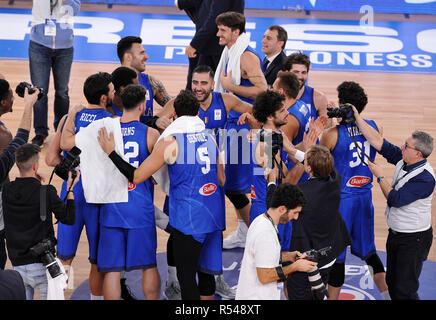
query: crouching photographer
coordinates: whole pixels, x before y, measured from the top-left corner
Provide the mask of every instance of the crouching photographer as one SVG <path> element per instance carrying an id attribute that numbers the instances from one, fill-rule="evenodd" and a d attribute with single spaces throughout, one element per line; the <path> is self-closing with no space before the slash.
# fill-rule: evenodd
<path id="1" fill-rule="evenodd" d="M 298 184 L 307 199 L 307 204 L 302 210 L 300 219 L 293 222 L 292 234 L 289 251 L 297 250 L 306 253 L 308 259 L 318 262 L 317 267 L 307 273 L 296 272 L 292 274 L 287 281 L 287 292 L 289 300 L 322 300 L 328 297 L 326 287 L 331 268 L 336 259 L 351 242 L 346 225 L 339 212 L 339 208 L 341 197 L 341 178 L 339 173 L 334 167 L 334 160 L 328 149 L 322 146 L 314 145 L 306 151 L 304 163 L 305 170 L 310 176 L 310 180 Z"/>
<path id="2" fill-rule="evenodd" d="M 47 288 L 56 288 L 57 282 L 50 281 L 54 279 L 61 279 L 65 275 L 62 267 L 55 258 L 55 251 L 56 239 L 53 231 L 52 212 L 57 220 L 70 225 L 74 224 L 76 207 L 73 192 L 68 192 L 66 203 L 58 197 L 55 187 L 49 184 L 44 186 L 40 183 L 43 179 L 38 173 L 40 147 L 33 144 L 24 144 L 16 150 L 15 157 L 20 176 L 4 186 L 2 196 L 7 246 L 9 257 L 15 270 L 19 272 L 23 278 L 26 290 L 26 300 L 32 300 L 35 288 L 38 292 L 41 300 L 53 298 L 63 299 L 63 290 L 61 293 L 62 297 L 56 296 Z M 80 174 L 76 171 L 70 171 L 68 175 L 68 183 L 70 190 L 79 181 L 73 177 Z"/>

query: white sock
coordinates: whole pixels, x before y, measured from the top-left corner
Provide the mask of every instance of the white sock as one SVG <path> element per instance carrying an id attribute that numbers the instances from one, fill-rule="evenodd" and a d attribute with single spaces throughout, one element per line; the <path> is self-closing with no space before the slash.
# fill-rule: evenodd
<path id="1" fill-rule="evenodd" d="M 91 294 L 90 295 L 90 299 L 93 300 L 104 300 L 104 296 L 95 296 Z"/>
<path id="2" fill-rule="evenodd" d="M 384 300 L 391 300 L 391 298 L 388 290 L 381 292 L 381 294 Z"/>
<path id="3" fill-rule="evenodd" d="M 238 227 L 240 235 L 244 236 L 244 239 L 247 233 L 248 229 L 248 228 L 246 224 L 243 219 L 238 219 Z"/>
<path id="4" fill-rule="evenodd" d="M 172 266 L 168 266 L 168 276 L 167 281 L 170 282 L 178 282 L 177 276 L 177 272 L 176 267 Z"/>

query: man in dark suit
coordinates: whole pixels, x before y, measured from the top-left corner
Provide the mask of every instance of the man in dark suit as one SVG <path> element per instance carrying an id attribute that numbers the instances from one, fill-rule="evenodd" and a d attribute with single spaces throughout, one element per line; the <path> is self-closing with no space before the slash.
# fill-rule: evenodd
<path id="1" fill-rule="evenodd" d="M 341 196 L 341 176 L 334 166 L 333 158 L 328 149 L 318 145 L 313 145 L 306 152 L 304 162 L 305 170 L 310 175 L 310 180 L 297 184 L 307 198 L 307 204 L 301 212 L 299 219 L 293 222 L 292 231 L 292 238 L 290 242 L 290 247 L 284 249 L 304 252 L 313 249 L 318 250 L 331 246 L 331 251 L 317 262 L 322 280 L 326 286 L 330 271 L 335 260 L 351 242 L 346 225 L 339 212 L 339 207 Z M 307 273 L 295 272 L 286 282 L 288 298 L 292 300 L 312 300 L 314 297 Z M 268 185 L 268 200 L 275 187 L 275 185 Z"/>
<path id="2" fill-rule="evenodd" d="M 219 39 L 216 35 L 218 30 L 215 20 L 218 15 L 224 12 L 231 11 L 237 12 L 243 14 L 245 4 L 244 0 L 176 0 L 175 3 L 180 10 L 185 10 L 193 21 L 196 27 L 196 32 L 189 46 L 186 48 L 185 53 L 189 59 L 189 66 L 186 89 L 191 89 L 192 71 L 199 65 L 209 65 L 215 73 L 222 51 L 224 47 L 219 45 Z"/>
<path id="3" fill-rule="evenodd" d="M 283 65 L 286 58 L 286 55 L 283 50 L 285 49 L 286 43 L 288 38 L 286 30 L 282 27 L 278 25 L 272 25 L 265 31 L 262 42 L 262 51 L 266 56 L 263 61 L 264 73 L 268 86 L 271 87 L 275 80 L 279 71 L 284 70 Z"/>

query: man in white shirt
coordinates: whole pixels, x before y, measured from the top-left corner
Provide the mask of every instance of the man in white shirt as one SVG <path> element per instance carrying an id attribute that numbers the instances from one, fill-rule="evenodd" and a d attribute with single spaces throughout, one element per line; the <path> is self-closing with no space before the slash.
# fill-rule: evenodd
<path id="1" fill-rule="evenodd" d="M 302 208 L 306 203 L 305 197 L 302 192 L 297 186 L 287 183 L 283 183 L 277 187 L 272 196 L 271 205 L 268 211 L 254 219 L 248 230 L 245 249 L 240 272 L 236 294 L 236 300 L 280 300 L 280 290 L 283 289 L 283 282 L 289 274 L 296 271 L 307 272 L 313 269 L 318 263 L 304 259 L 305 255 L 297 251 L 291 252 L 281 252 L 281 246 L 277 228 L 278 223 L 285 224 L 291 220 L 296 220 Z M 293 263 L 282 268 L 282 262 L 288 262 L 289 261 Z"/>

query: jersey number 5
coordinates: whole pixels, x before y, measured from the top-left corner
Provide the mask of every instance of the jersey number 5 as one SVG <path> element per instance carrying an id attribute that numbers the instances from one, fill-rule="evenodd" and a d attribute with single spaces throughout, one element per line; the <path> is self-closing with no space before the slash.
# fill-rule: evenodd
<path id="1" fill-rule="evenodd" d="M 201 170 L 203 174 L 207 174 L 210 170 L 210 159 L 208 155 L 208 151 L 206 147 L 202 147 L 197 149 L 198 154 L 201 161 L 205 162 L 205 167 L 202 167 Z"/>

